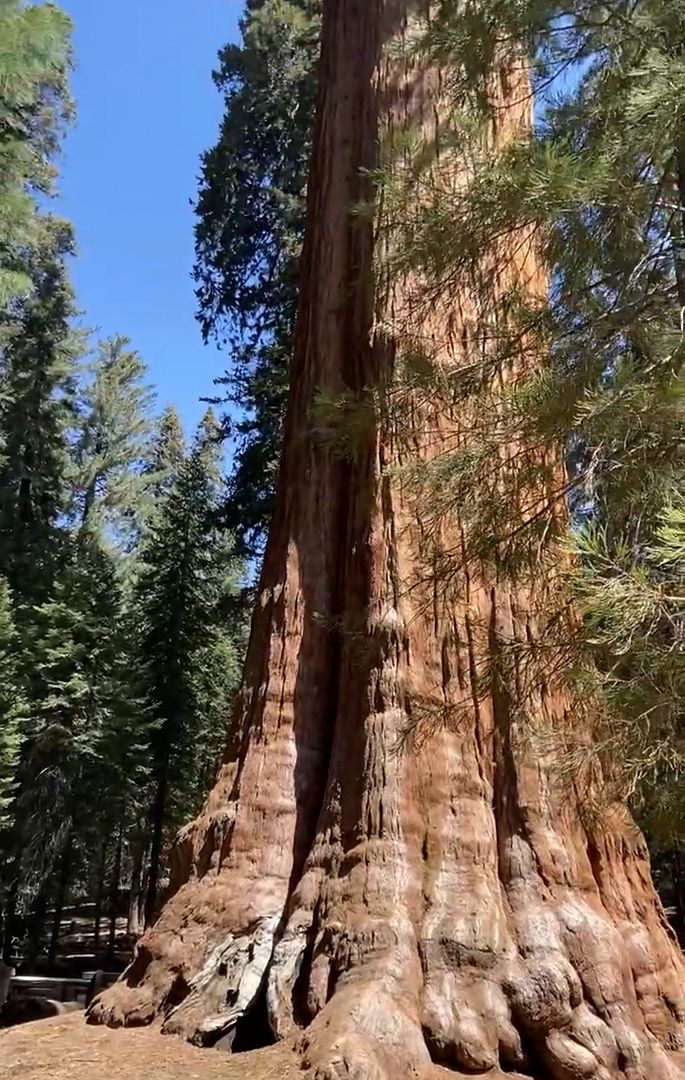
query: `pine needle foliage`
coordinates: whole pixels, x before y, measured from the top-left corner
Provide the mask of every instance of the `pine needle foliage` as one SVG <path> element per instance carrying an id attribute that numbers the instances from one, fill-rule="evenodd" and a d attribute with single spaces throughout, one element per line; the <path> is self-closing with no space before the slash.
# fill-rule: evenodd
<path id="1" fill-rule="evenodd" d="M 225 103 L 217 144 L 202 157 L 200 188 L 196 205 L 195 281 L 197 286 L 198 316 L 205 338 L 214 337 L 229 353 L 228 371 L 216 383 L 224 389 L 227 410 L 223 418 L 224 433 L 236 443 L 233 468 L 224 503 L 224 518 L 243 553 L 256 555 L 262 548 L 272 508 L 288 382 L 288 367 L 296 305 L 298 260 L 304 232 L 305 191 L 312 140 L 320 25 L 321 0 L 249 0 L 241 23 L 242 43 L 223 48 L 213 80 Z"/>
<path id="2" fill-rule="evenodd" d="M 67 82 L 70 60 L 70 20 L 52 3 L 24 3 L 19 0 L 0 0 L 0 127 L 3 133 L 0 148 L 0 312 L 4 312 L 16 297 L 25 298 L 33 289 L 33 279 L 25 264 L 26 253 L 42 245 L 46 220 L 40 211 L 37 194 L 52 195 L 55 177 L 54 160 L 72 109 Z"/>
<path id="3" fill-rule="evenodd" d="M 397 378 L 388 396 L 392 420 L 400 432 L 405 405 L 438 396 L 444 413 L 460 416 L 459 439 L 445 438 L 431 465 L 410 466 L 402 473 L 420 497 L 438 548 L 442 521 L 457 514 L 465 529 L 465 549 L 440 554 L 440 575 L 457 574 L 456 561 L 476 559 L 510 575 L 527 574 L 551 551 L 570 569 L 564 599 L 579 601 L 585 619 L 571 635 L 575 620 L 559 610 L 548 614 L 548 634 L 556 660 L 577 678 L 578 700 L 600 693 L 597 742 L 615 786 L 657 812 L 654 790 L 681 791 L 685 759 L 683 739 L 683 357 L 685 350 L 685 34 L 679 0 L 575 0 L 562 6 L 543 0 L 444 0 L 402 45 L 428 65 L 439 60 L 450 74 L 441 92 L 439 146 L 418 129 L 382 147 L 384 161 L 375 177 L 387 236 L 378 273 L 404 276 L 415 283 L 411 319 L 388 328 L 401 345 Z M 471 313 L 452 369 L 437 364 L 432 342 L 420 336 L 421 316 L 457 295 L 468 297 Z M 535 120 L 521 123 L 500 104 L 506 97 Z M 460 163 L 453 170 L 431 168 L 436 153 Z"/>
<path id="4" fill-rule="evenodd" d="M 71 464 L 70 434 L 76 421 L 75 397 L 78 360 L 82 353 L 82 341 L 71 325 L 75 310 L 74 297 L 65 262 L 73 247 L 72 230 L 63 222 L 53 218 L 46 222 L 42 245 L 26 255 L 26 264 L 33 290 L 23 300 L 16 300 L 0 327 L 0 436 L 3 445 L 0 460 L 0 571 L 7 579 L 19 606 L 44 598 L 58 566 L 62 536 L 61 519 L 68 507 Z"/>
<path id="5" fill-rule="evenodd" d="M 169 494 L 186 454 L 185 438 L 181 421 L 176 408 L 172 405 L 168 405 L 157 422 L 149 458 L 144 470 L 151 495 L 153 504 Z"/>
<path id="6" fill-rule="evenodd" d="M 237 590 L 237 573 L 229 541 L 218 525 L 219 469 L 220 449 L 216 422 L 210 410 L 201 423 L 192 448 L 178 468 L 175 479 L 152 521 L 143 544 L 136 603 L 139 628 L 138 645 L 146 693 L 155 724 L 150 744 L 151 778 L 149 787 L 148 822 L 151 844 L 151 867 L 148 890 L 147 919 L 152 917 L 160 879 L 164 842 L 195 809 L 214 771 L 217 746 L 223 743 L 230 710 L 230 698 L 236 687 L 240 632 L 227 623 L 226 599 Z"/>
<path id="7" fill-rule="evenodd" d="M 107 831 L 127 814 L 134 814 L 145 771 L 149 726 L 142 695 L 136 686 L 135 664 L 115 561 L 102 546 L 96 532 L 84 532 L 71 543 L 71 557 L 56 582 L 50 597 L 34 611 L 25 648 L 32 658 L 32 675 L 28 685 L 29 707 L 19 779 L 21 784 L 17 810 L 17 838 L 24 902 L 28 901 L 48 881 L 68 841 L 78 846 L 82 832 L 87 834 L 96 818 Z"/>
<path id="8" fill-rule="evenodd" d="M 139 355 L 129 348 L 129 340 L 120 336 L 99 343 L 90 376 L 81 388 L 79 407 L 81 420 L 74 450 L 75 475 L 74 482 L 75 502 L 71 512 L 82 526 L 97 530 L 111 543 L 126 550 L 134 544 L 142 525 L 140 518 L 150 479 L 146 473 L 151 451 L 153 393 L 144 381 L 148 370 Z"/>

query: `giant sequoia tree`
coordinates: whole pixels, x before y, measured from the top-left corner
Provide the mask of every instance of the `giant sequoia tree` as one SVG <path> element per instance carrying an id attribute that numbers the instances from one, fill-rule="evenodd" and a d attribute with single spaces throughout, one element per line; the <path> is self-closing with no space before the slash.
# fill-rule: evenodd
<path id="1" fill-rule="evenodd" d="M 468 441 L 469 416 L 425 399 L 418 380 L 397 424 L 382 406 L 408 338 L 428 339 L 445 370 L 467 364 L 471 350 L 488 337 L 479 306 L 465 288 L 414 315 L 414 281 L 385 273 L 386 225 L 381 199 L 374 214 L 351 214 L 351 207 L 374 202 L 371 178 L 382 145 L 401 169 L 409 130 L 419 132 L 434 169 L 459 181 L 460 163 L 440 146 L 440 91 L 450 71 L 414 65 L 408 48 L 414 4 L 407 0 L 325 0 L 319 101 L 300 304 L 278 496 L 253 623 L 242 696 L 217 784 L 201 817 L 185 830 L 178 845 L 174 895 L 141 945 L 125 980 L 95 1004 L 90 1019 L 135 1025 L 161 1019 L 165 1029 L 208 1045 L 237 1038 L 246 1046 L 264 1014 L 277 1038 L 304 1033 L 300 1043 L 321 1077 L 387 1080 L 430 1074 L 436 1062 L 462 1073 L 516 1074 L 541 1080 L 669 1080 L 680 1072 L 667 1054 L 684 1047 L 683 967 L 651 885 L 646 850 L 620 807 L 607 822 L 582 812 L 583 794 L 597 777 L 562 786 L 529 737 L 533 727 L 582 726 L 559 674 L 545 669 L 541 614 L 558 586 L 543 536 L 534 563 L 511 576 L 470 558 L 439 588 L 425 560 L 469 544 L 459 514 L 428 538 L 401 469 L 407 452 L 429 460 L 447 440 Z M 545 290 L 532 239 L 524 233 L 509 251 L 484 253 L 483 270 L 495 291 L 514 273 L 525 290 Z M 354 453 L 343 457 L 312 423 L 312 407 L 322 390 L 329 399 L 361 401 Z M 508 139 L 529 122 L 525 75 L 505 70 L 491 85 L 499 100 L 497 138 Z M 499 460 L 504 471 L 533 450 L 513 445 Z M 546 470 L 558 469 L 552 450 L 535 448 Z M 501 382 L 529 360 L 522 356 L 493 377 Z M 520 492 L 521 515 L 532 501 Z"/>

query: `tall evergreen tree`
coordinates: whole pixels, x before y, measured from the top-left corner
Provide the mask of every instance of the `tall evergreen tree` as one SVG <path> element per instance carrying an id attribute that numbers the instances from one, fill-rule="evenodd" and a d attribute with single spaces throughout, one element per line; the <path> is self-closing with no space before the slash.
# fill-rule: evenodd
<path id="1" fill-rule="evenodd" d="M 47 222 L 40 209 L 36 195 L 52 193 L 54 177 L 53 161 L 60 144 L 65 122 L 72 114 L 67 79 L 70 58 L 70 21 L 54 4 L 24 3 L 20 0 L 0 0 L 0 128 L 3 134 L 0 146 L 0 311 L 4 314 L 15 298 L 25 298 L 35 286 L 35 277 L 26 261 L 28 254 L 45 244 L 44 232 Z M 5 329 L 0 323 L 0 340 Z"/>
<path id="2" fill-rule="evenodd" d="M 44 597 L 56 566 L 59 515 L 64 511 L 68 427 L 71 418 L 73 361 L 78 348 L 68 323 L 75 310 L 64 258 L 74 250 L 70 226 L 44 212 L 39 198 L 54 193 L 54 160 L 72 109 L 67 80 L 70 61 L 70 20 L 54 5 L 5 0 L 0 5 L 0 123 L 3 133 L 0 148 L 0 572 L 6 576 L 20 609 L 34 597 Z"/>
<path id="3" fill-rule="evenodd" d="M 144 525 L 143 534 L 136 547 L 133 568 L 134 595 L 136 582 L 150 538 L 150 530 L 163 514 L 166 500 L 170 496 L 186 458 L 186 443 L 182 424 L 174 405 L 167 405 L 158 421 L 152 440 L 149 457 L 144 469 L 146 485 L 146 499 L 144 505 Z M 149 817 L 149 792 L 146 786 L 144 805 L 139 807 L 134 826 L 129 833 L 131 887 L 129 909 L 129 929 L 136 934 L 144 927 L 150 840 Z M 139 638 L 139 625 L 132 634 L 140 659 Z M 132 608 L 134 620 L 136 609 L 135 602 Z"/>
<path id="4" fill-rule="evenodd" d="M 135 668 L 116 565 L 112 555 L 103 549 L 96 533 L 86 532 L 71 543 L 71 557 L 53 587 L 51 597 L 35 609 L 27 647 L 33 664 L 30 687 L 31 721 L 26 730 L 25 749 L 19 774 L 21 788 L 17 806 L 19 871 L 25 905 L 50 884 L 61 858 L 68 853 L 70 868 L 63 884 L 68 887 L 78 857 L 90 859 L 94 820 L 99 822 L 101 836 L 134 814 L 141 783 L 148 736 L 145 709 L 136 685 Z"/>
<path id="5" fill-rule="evenodd" d="M 117 337 L 100 343 L 90 379 L 82 389 L 80 407 L 82 416 L 75 451 L 75 503 L 73 510 L 81 525 L 100 530 L 109 541 L 125 547 L 133 542 L 139 530 L 147 482 L 145 474 L 151 451 L 151 410 L 153 394 L 145 383 L 146 367 L 137 353 L 128 349 L 129 339 Z"/>
<path id="6" fill-rule="evenodd" d="M 223 648 L 222 660 L 231 646 L 216 628 L 226 584 L 226 548 L 216 522 L 217 498 L 217 440 L 214 419 L 209 415 L 203 421 L 190 454 L 182 463 L 172 487 L 152 523 L 142 553 L 143 566 L 137 591 L 141 625 L 140 646 L 149 700 L 156 724 L 152 739 L 152 775 L 149 814 L 151 849 L 145 920 L 151 920 L 158 892 L 165 838 L 183 821 L 198 794 L 198 770 L 207 771 L 201 739 L 216 716 L 215 709 L 226 696 L 226 684 L 209 675 L 206 665 L 214 664 Z M 210 687 L 218 691 L 218 700 L 211 700 Z"/>
<path id="7" fill-rule="evenodd" d="M 228 409 L 224 417 L 225 430 L 237 443 L 224 509 L 226 523 L 243 549 L 253 554 L 262 547 L 272 508 L 280 446 L 296 300 L 299 257 L 304 227 L 304 197 L 312 136 L 321 0 L 250 0 L 241 24 L 242 44 L 223 48 L 214 80 L 225 101 L 218 143 L 203 156 L 197 212 L 195 273 L 200 321 L 205 338 L 213 336 L 230 351 L 230 368 L 219 383 L 225 386 Z"/>
<path id="8" fill-rule="evenodd" d="M 185 441 L 182 424 L 175 406 L 167 405 L 159 420 L 147 468 L 148 481 L 154 499 L 159 500 L 168 493 L 185 458 Z"/>
<path id="9" fill-rule="evenodd" d="M 20 606 L 45 597 L 54 573 L 63 531 L 61 519 L 67 508 L 70 459 L 70 431 L 74 422 L 75 362 L 82 347 L 69 322 L 74 314 L 74 298 L 64 262 L 72 248 L 71 230 L 63 223 L 53 219 L 46 228 L 45 243 L 26 259 L 34 289 L 28 297 L 14 303 L 0 350 L 0 429 L 5 444 L 0 469 L 0 570 L 6 577 Z"/>
<path id="10" fill-rule="evenodd" d="M 73 373 L 79 344 L 69 325 L 75 307 L 64 260 L 74 249 L 69 225 L 45 212 L 41 198 L 54 194 L 55 158 L 72 109 L 67 82 L 70 59 L 70 21 L 55 5 L 3 0 L 0 6 L 0 329 L 0 571 L 10 586 L 16 606 L 17 635 L 15 661 L 23 683 L 34 670 L 28 642 L 33 625 L 34 605 L 47 601 L 65 552 L 61 517 L 66 509 L 69 429 L 73 414 Z M 3 883 L 10 885 L 9 909 L 16 907 L 19 857 L 17 808 L 24 794 L 21 779 L 31 731 L 31 704 L 29 699 L 23 731 L 24 740 L 10 812 L 10 827 L 4 837 Z M 24 693 L 8 675 L 7 696 Z M 6 946 L 12 929 L 5 923 Z"/>

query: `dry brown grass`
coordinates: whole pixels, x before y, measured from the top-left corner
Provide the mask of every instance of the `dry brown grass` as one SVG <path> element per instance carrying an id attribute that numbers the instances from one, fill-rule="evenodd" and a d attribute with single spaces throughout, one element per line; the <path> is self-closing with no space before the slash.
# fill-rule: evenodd
<path id="1" fill-rule="evenodd" d="M 176 1038 L 147 1029 L 114 1030 L 86 1025 L 82 1013 L 23 1025 L 0 1032 L 0 1080 L 301 1080 L 303 1075 L 295 1057 L 287 1047 L 278 1046 L 248 1054 L 232 1056 L 196 1049 Z"/>

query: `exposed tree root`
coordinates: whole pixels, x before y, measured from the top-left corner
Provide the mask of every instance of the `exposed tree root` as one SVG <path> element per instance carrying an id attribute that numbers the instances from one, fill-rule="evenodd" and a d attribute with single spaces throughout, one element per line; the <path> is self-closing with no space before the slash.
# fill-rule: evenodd
<path id="1" fill-rule="evenodd" d="M 361 838 L 361 820 L 373 829 L 374 815 L 362 814 L 353 847 L 341 843 L 340 805 L 335 798 L 328 803 L 328 828 L 322 829 L 284 919 L 274 915 L 227 937 L 211 948 L 194 978 L 184 976 L 183 926 L 177 934 L 152 932 L 156 956 L 143 947 L 124 983 L 107 992 L 91 1009 L 90 1019 L 117 1025 L 144 1023 L 159 1015 L 165 1029 L 205 1046 L 231 1035 L 264 994 L 271 1028 L 279 1038 L 296 1039 L 319 1080 L 396 1080 L 424 1076 L 432 1063 L 458 1073 L 496 1076 L 498 1070 L 546 1080 L 675 1080 L 683 1074 L 667 1052 L 685 1049 L 685 1004 L 682 966 L 651 891 L 645 854 L 632 839 L 615 836 L 595 844 L 591 862 L 580 823 L 568 829 L 565 849 L 550 825 L 508 834 L 492 808 L 494 799 L 471 791 L 467 800 L 482 806 L 483 818 L 456 815 L 464 784 L 454 784 L 448 816 L 431 820 L 431 802 L 444 796 L 440 776 L 455 756 L 454 736 L 445 733 L 418 765 L 428 767 L 430 783 L 415 785 L 416 761 L 371 754 L 370 760 L 383 763 L 385 782 L 375 789 L 384 830 Z M 375 732 L 389 738 L 395 712 L 374 721 Z M 429 836 L 412 835 L 411 821 L 427 823 Z M 338 758 L 349 762 L 352 748 L 345 739 Z M 419 789 L 429 800 L 410 805 Z M 537 835 L 540 847 L 534 851 L 529 835 Z M 329 792 L 340 790 L 333 775 Z M 461 828 L 446 830 L 452 818 Z M 474 859 L 476 847 L 486 859 Z"/>

